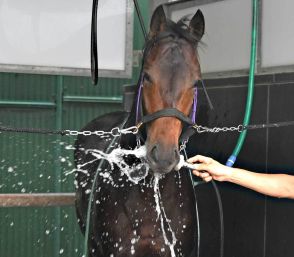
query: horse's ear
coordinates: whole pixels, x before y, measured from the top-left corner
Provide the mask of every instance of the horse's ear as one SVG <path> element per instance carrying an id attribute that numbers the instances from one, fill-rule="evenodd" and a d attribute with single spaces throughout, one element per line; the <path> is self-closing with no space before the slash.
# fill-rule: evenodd
<path id="1" fill-rule="evenodd" d="M 167 21 L 163 6 L 161 5 L 157 7 L 152 16 L 150 25 L 149 38 L 152 38 L 157 35 L 164 30 L 167 23 Z"/>
<path id="2" fill-rule="evenodd" d="M 203 13 L 198 9 L 196 13 L 191 20 L 189 26 L 189 28 L 192 34 L 196 37 L 198 41 L 200 41 L 204 33 L 205 29 L 205 22 Z"/>

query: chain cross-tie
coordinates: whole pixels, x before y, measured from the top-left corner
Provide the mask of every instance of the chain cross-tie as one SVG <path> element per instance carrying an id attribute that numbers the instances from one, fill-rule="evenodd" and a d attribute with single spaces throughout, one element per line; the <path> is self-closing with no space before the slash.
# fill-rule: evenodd
<path id="1" fill-rule="evenodd" d="M 216 127 L 210 128 L 208 127 L 195 124 L 193 127 L 195 130 L 196 128 L 197 133 L 217 133 L 222 132 L 235 131 L 242 132 L 244 130 L 244 126 L 243 125 L 239 125 L 235 127 L 234 126 L 230 127 Z"/>
<path id="2" fill-rule="evenodd" d="M 69 130 L 65 130 L 65 134 L 71 136 L 75 136 L 79 135 L 88 136 L 94 135 L 99 136 L 109 136 L 118 137 L 124 134 L 137 134 L 139 129 L 138 126 L 131 126 L 131 127 L 123 129 L 118 128 L 120 127 L 115 127 L 113 128 L 109 131 L 104 131 L 100 130 L 96 131 L 83 131 Z"/>

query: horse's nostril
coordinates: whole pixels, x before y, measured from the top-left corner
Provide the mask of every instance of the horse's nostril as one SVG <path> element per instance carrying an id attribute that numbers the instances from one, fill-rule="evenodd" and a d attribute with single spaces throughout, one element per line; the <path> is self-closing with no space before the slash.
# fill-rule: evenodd
<path id="1" fill-rule="evenodd" d="M 166 173 L 172 170 L 178 163 L 180 159 L 180 155 L 177 147 L 173 146 L 165 146 L 165 147 L 158 144 L 154 144 L 150 149 L 148 153 L 149 153 L 147 159 L 151 169 L 156 172 L 165 173 Z"/>
<path id="2" fill-rule="evenodd" d="M 177 158 L 178 154 L 179 154 L 177 149 L 175 147 L 174 151 L 175 155 L 175 158 Z"/>
<path id="3" fill-rule="evenodd" d="M 176 162 L 178 162 L 180 158 L 180 154 L 177 148 L 174 149 L 175 158 Z"/>
<path id="4" fill-rule="evenodd" d="M 150 155 L 152 159 L 154 162 L 158 162 L 158 149 L 157 145 L 155 145 L 150 152 Z"/>

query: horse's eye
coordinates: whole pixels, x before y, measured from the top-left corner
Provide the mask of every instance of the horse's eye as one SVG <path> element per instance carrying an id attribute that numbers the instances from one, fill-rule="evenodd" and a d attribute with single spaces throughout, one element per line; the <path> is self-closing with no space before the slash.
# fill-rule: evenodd
<path id="1" fill-rule="evenodd" d="M 144 76 L 144 82 L 151 83 L 152 83 L 152 81 L 150 75 L 147 73 L 145 73 Z"/>

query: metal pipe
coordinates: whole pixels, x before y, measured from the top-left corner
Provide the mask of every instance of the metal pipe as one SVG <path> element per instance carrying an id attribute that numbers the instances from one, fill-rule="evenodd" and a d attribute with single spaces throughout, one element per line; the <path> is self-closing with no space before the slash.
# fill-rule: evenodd
<path id="1" fill-rule="evenodd" d="M 64 206 L 73 206 L 75 202 L 75 193 L 31 193 L 26 194 L 0 194 L 0 207 L 43 207 Z"/>
<path id="2" fill-rule="evenodd" d="M 28 107 L 26 108 L 32 107 L 49 108 L 55 108 L 55 106 L 56 106 L 54 102 L 42 101 L 27 101 L 9 100 L 0 100 L 0 106 L 9 107 L 24 107 L 22 108 Z"/>
<path id="3" fill-rule="evenodd" d="M 96 96 L 72 96 L 68 95 L 63 97 L 64 102 L 75 102 L 92 103 L 122 103 L 123 101 L 122 97 L 118 97 Z"/>

